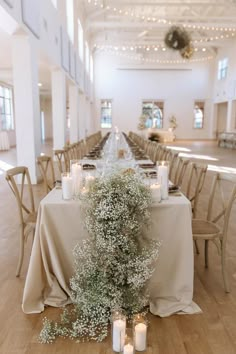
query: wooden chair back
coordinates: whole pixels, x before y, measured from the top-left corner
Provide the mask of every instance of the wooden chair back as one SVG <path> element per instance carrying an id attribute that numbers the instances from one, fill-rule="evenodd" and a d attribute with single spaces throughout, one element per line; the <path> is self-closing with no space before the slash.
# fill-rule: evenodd
<path id="1" fill-rule="evenodd" d="M 22 166 L 7 170 L 6 175 L 6 179 L 16 199 L 19 213 L 20 220 L 22 224 L 25 222 L 25 218 L 32 213 L 35 213 L 35 207 L 32 186 L 31 181 L 28 169 L 29 168 Z"/>
<path id="2" fill-rule="evenodd" d="M 213 180 L 210 192 L 208 205 L 206 219 L 200 219 L 197 218 L 192 220 L 193 237 L 194 241 L 203 240 L 205 241 L 205 267 L 208 267 L 208 247 L 209 241 L 212 241 L 216 246 L 221 256 L 222 274 L 226 293 L 230 291 L 226 267 L 226 247 L 229 222 L 233 204 L 236 198 L 236 175 L 225 173 L 217 173 L 213 178 Z"/>
<path id="3" fill-rule="evenodd" d="M 190 163 L 189 167 L 189 174 L 187 183 L 186 196 L 190 201 L 192 205 L 193 218 L 197 217 L 196 216 L 198 200 L 204 184 L 208 166 L 205 164 Z"/>
<path id="4" fill-rule="evenodd" d="M 210 193 L 207 214 L 207 220 L 215 223 L 222 219 L 223 219 L 223 234 L 226 239 L 229 219 L 233 203 L 236 197 L 236 175 L 225 173 L 217 173 L 214 177 Z M 226 185 L 224 185 L 224 182 L 231 185 L 230 191 L 226 192 Z"/>
<path id="5" fill-rule="evenodd" d="M 171 149 L 168 157 L 169 161 L 169 178 L 172 182 L 173 178 L 173 175 L 176 164 L 178 157 L 179 153 L 175 151 L 172 150 Z"/>
<path id="6" fill-rule="evenodd" d="M 183 157 L 178 156 L 176 164 L 175 176 L 174 177 L 173 183 L 179 186 L 179 188 L 182 184 L 185 173 L 188 165 L 190 161 L 186 159 L 181 158 Z"/>
<path id="7" fill-rule="evenodd" d="M 56 149 L 58 150 L 54 150 L 54 154 L 57 160 L 58 164 L 59 171 L 60 173 L 67 172 L 68 172 L 70 167 L 69 165 L 68 156 L 66 150 L 62 149 Z"/>
<path id="8" fill-rule="evenodd" d="M 44 187 L 46 194 L 51 191 L 54 187 L 55 183 L 55 176 L 53 162 L 52 158 L 49 156 L 44 155 L 42 156 L 37 157 L 37 161 L 41 175 L 43 179 L 44 185 Z"/>
<path id="9" fill-rule="evenodd" d="M 24 166 L 21 166 L 10 169 L 6 172 L 6 179 L 16 199 L 18 210 L 19 217 L 20 221 L 20 237 L 19 258 L 17 267 L 16 276 L 20 275 L 24 254 L 24 244 L 29 234 L 32 230 L 34 232 L 36 222 L 37 214 L 35 210 L 33 191 L 30 177 L 29 173 L 28 168 Z"/>

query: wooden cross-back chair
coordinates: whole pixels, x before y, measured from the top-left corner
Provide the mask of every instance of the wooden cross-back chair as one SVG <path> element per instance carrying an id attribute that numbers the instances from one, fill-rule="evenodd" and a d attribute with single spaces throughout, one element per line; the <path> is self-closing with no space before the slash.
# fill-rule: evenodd
<path id="1" fill-rule="evenodd" d="M 46 194 L 52 190 L 54 188 L 55 184 L 55 176 L 53 162 L 52 158 L 49 156 L 44 155 L 42 156 L 37 157 L 37 161 L 39 168 L 41 174 L 43 179 L 44 185 L 44 187 Z"/>
<path id="2" fill-rule="evenodd" d="M 226 248 L 228 229 L 232 207 L 236 197 L 236 176 L 232 174 L 222 173 L 217 173 L 213 178 L 213 180 L 209 196 L 207 213 L 205 218 L 194 218 L 192 221 L 193 240 L 200 241 L 198 240 L 203 240 L 205 244 L 205 267 L 208 268 L 208 251 L 209 241 L 212 241 L 216 245 L 221 257 L 221 262 L 225 293 L 230 291 L 227 275 L 226 266 Z"/>
<path id="3" fill-rule="evenodd" d="M 162 145 L 160 143 L 156 143 L 156 145 L 154 153 L 154 161 L 152 162 L 156 163 L 159 159 L 160 155 L 161 148 L 162 150 Z"/>
<path id="4" fill-rule="evenodd" d="M 149 141 L 151 142 L 147 145 L 146 154 L 150 159 L 151 160 L 154 162 L 155 156 L 155 152 L 157 143 L 154 141 Z"/>
<path id="5" fill-rule="evenodd" d="M 170 151 L 168 156 L 169 164 L 169 179 L 172 180 L 173 178 L 173 173 L 178 157 L 179 153 L 175 151 L 171 150 Z"/>
<path id="6" fill-rule="evenodd" d="M 54 154 L 57 160 L 58 164 L 59 172 L 61 173 L 65 172 L 69 172 L 70 166 L 68 159 L 68 155 L 66 151 L 67 150 L 61 149 L 56 149 L 58 150 L 54 150 Z"/>
<path id="7" fill-rule="evenodd" d="M 71 145 L 70 145 L 63 147 L 64 153 L 64 159 L 66 167 L 66 171 L 70 171 L 70 161 L 74 159 L 73 154 L 73 152 L 71 148 Z"/>
<path id="8" fill-rule="evenodd" d="M 83 158 L 86 154 L 86 147 L 85 140 L 81 140 L 81 145 L 80 143 L 81 151 L 81 158 Z"/>
<path id="9" fill-rule="evenodd" d="M 25 242 L 30 232 L 34 232 L 36 223 L 37 215 L 35 208 L 33 192 L 31 181 L 29 173 L 28 168 L 24 166 L 21 166 L 10 169 L 6 171 L 6 179 L 16 199 L 18 211 L 20 222 L 20 237 L 19 256 L 16 274 L 17 278 L 19 276 L 22 266 L 24 255 L 24 248 Z"/>
<path id="10" fill-rule="evenodd" d="M 182 184 L 185 173 L 188 165 L 190 161 L 187 159 L 183 159 L 182 157 L 178 156 L 177 158 L 176 165 L 176 169 L 174 175 L 174 180 L 172 182 L 180 187 Z"/>
<path id="11" fill-rule="evenodd" d="M 205 164 L 190 163 L 189 168 L 189 173 L 188 177 L 186 193 L 186 197 L 188 198 L 192 205 L 192 215 L 194 219 L 196 217 L 197 207 L 198 200 L 204 184 L 208 166 L 209 165 Z"/>
<path id="12" fill-rule="evenodd" d="M 165 159 L 166 154 L 168 149 L 167 150 L 166 146 L 162 145 L 161 144 L 159 150 L 158 148 L 158 153 L 156 157 L 157 159 L 157 161 L 164 161 Z"/>

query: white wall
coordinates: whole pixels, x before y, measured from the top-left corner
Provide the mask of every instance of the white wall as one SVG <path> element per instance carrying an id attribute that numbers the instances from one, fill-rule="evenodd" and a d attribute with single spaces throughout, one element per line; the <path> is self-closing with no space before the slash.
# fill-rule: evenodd
<path id="1" fill-rule="evenodd" d="M 220 49 L 216 58 L 214 72 L 215 70 L 213 89 L 213 100 L 216 104 L 219 103 L 226 102 L 228 110 L 224 111 L 225 117 L 225 131 L 232 131 L 236 132 L 235 121 L 235 110 L 234 101 L 236 98 L 236 63 L 235 59 L 236 55 L 236 40 L 231 40 L 229 45 Z M 223 59 L 228 57 L 228 68 L 227 77 L 222 80 L 217 80 L 217 75 L 218 61 Z M 217 126 L 218 118 L 217 111 L 214 120 L 214 125 Z M 221 118 L 223 113 L 219 111 L 221 121 L 224 118 Z M 224 127 L 222 125 L 220 128 Z"/>
<path id="2" fill-rule="evenodd" d="M 88 127 L 81 130 L 80 137 L 84 138 L 86 129 L 89 133 L 94 130 L 92 123 L 93 119 L 90 107 L 87 103 L 87 99 L 91 102 L 90 92 L 85 92 L 84 87 L 84 75 L 85 71 L 83 65 L 78 61 L 77 44 L 77 18 L 80 17 L 81 22 L 84 23 L 84 16 L 81 3 L 74 0 L 75 8 L 75 42 L 73 47 L 68 41 L 68 37 L 66 31 L 66 1 L 58 1 L 58 8 L 55 9 L 50 0 L 32 0 L 23 2 L 29 6 L 30 10 L 27 12 L 29 16 L 29 21 L 32 25 L 32 28 L 36 26 L 36 39 L 38 48 L 38 52 L 43 65 L 48 65 L 48 74 L 53 69 L 57 68 L 66 71 L 67 82 L 72 81 L 77 87 L 80 92 L 84 97 L 81 101 L 84 106 L 80 108 L 83 114 L 78 118 L 83 121 L 79 125 Z M 13 7 L 8 6 L 4 0 L 0 0 L 0 15 L 2 10 L 5 17 L 4 26 L 1 24 L 0 28 L 18 28 L 22 34 L 32 34 L 29 28 L 24 22 L 22 16 L 22 7 L 23 1 L 13 1 Z M 50 138 L 52 134 L 51 110 L 47 107 L 45 116 L 45 120 L 47 124 L 46 129 L 46 138 Z M 68 68 L 62 66 L 62 58 L 67 60 Z M 61 37 L 61 27 L 64 34 Z M 9 75 L 11 70 L 8 63 Z M 0 69 L 1 67 L 1 57 L 0 55 Z M 90 38 L 85 38 L 88 42 Z M 0 82 L 1 80 L 1 70 L 0 72 Z M 0 39 L 0 48 L 1 46 L 1 37 Z"/>
<path id="3" fill-rule="evenodd" d="M 100 100 L 105 98 L 113 100 L 113 128 L 116 124 L 121 130 L 129 131 L 130 130 L 137 131 L 138 120 L 141 114 L 142 100 L 149 99 L 164 100 L 164 129 L 168 129 L 170 115 L 176 115 L 178 127 L 175 132 L 178 139 L 203 139 L 212 138 L 210 129 L 213 111 L 212 108 L 212 62 L 195 64 L 181 65 L 173 67 L 162 67 L 155 69 L 143 65 L 138 69 L 119 61 L 123 59 L 112 56 L 99 54 L 101 55 L 95 56 L 95 86 L 96 108 L 96 128 L 99 129 L 100 121 Z M 204 129 L 193 129 L 193 114 L 194 100 L 201 100 L 205 101 L 205 120 Z"/>

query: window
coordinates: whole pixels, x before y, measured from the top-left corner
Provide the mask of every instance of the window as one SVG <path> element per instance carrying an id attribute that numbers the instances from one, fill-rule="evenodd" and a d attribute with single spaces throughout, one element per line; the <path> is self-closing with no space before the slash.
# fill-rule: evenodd
<path id="1" fill-rule="evenodd" d="M 80 21 L 78 19 L 78 44 L 79 56 L 82 62 L 84 61 L 84 34 L 82 26 Z"/>
<path id="2" fill-rule="evenodd" d="M 55 8 L 57 8 L 57 0 L 51 0 L 53 5 L 54 5 Z"/>
<path id="3" fill-rule="evenodd" d="M 93 67 L 93 59 L 91 54 L 90 57 L 90 79 L 92 83 L 93 81 L 93 74 L 94 76 Z"/>
<path id="4" fill-rule="evenodd" d="M 194 105 L 194 128 L 197 129 L 201 129 L 203 128 L 204 116 L 204 102 L 198 101 L 196 101 Z"/>
<path id="5" fill-rule="evenodd" d="M 85 44 L 85 65 L 87 73 L 89 73 L 89 63 L 90 65 L 89 60 L 90 57 L 88 44 L 86 41 Z"/>
<path id="6" fill-rule="evenodd" d="M 163 112 L 164 102 L 162 101 L 156 101 L 151 100 L 147 101 L 143 101 L 142 104 L 142 114 L 146 116 L 147 118 L 146 123 L 146 127 L 149 128 L 159 128 L 157 129 L 163 128 Z"/>
<path id="7" fill-rule="evenodd" d="M 106 100 L 101 100 L 101 128 L 108 128 L 108 129 L 112 127 L 112 100 L 108 99 L 104 99 Z"/>
<path id="8" fill-rule="evenodd" d="M 73 44 L 74 42 L 74 7 L 73 2 L 72 0 L 68 0 L 66 1 L 66 5 L 67 23 L 67 31 L 70 39 Z"/>
<path id="9" fill-rule="evenodd" d="M 220 80 L 225 79 L 227 75 L 228 63 L 228 58 L 225 58 L 221 60 L 218 63 L 218 80 Z"/>
<path id="10" fill-rule="evenodd" d="M 13 110 L 12 97 L 12 91 L 9 87 L 0 86 L 0 109 L 1 125 L 1 129 L 4 130 L 13 130 L 14 128 Z"/>

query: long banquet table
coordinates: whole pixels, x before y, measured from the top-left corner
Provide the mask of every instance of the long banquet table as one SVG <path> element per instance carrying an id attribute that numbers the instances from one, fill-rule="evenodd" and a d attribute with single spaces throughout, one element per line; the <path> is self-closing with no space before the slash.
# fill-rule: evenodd
<path id="1" fill-rule="evenodd" d="M 60 307 L 70 303 L 70 295 L 69 280 L 73 273 L 73 250 L 76 244 L 83 241 L 88 235 L 83 223 L 83 212 L 80 202 L 74 200 L 66 201 L 62 200 L 62 191 L 54 188 L 40 203 L 34 241 L 24 290 L 22 308 L 26 314 L 43 312 L 46 305 Z M 151 225 L 145 233 L 145 237 L 158 238 L 162 243 L 159 257 L 155 266 L 155 270 L 148 286 L 150 293 L 150 311 L 154 314 L 164 317 L 176 313 L 193 313 L 200 312 L 199 307 L 192 301 L 193 293 L 193 246 L 191 224 L 191 209 L 190 202 L 182 195 L 180 196 L 169 196 L 168 200 L 153 204 L 151 208 Z"/>

